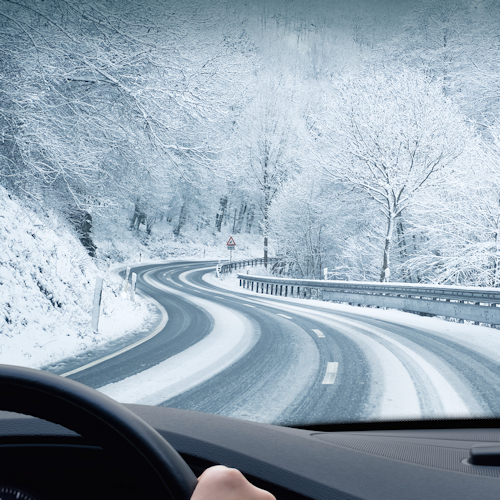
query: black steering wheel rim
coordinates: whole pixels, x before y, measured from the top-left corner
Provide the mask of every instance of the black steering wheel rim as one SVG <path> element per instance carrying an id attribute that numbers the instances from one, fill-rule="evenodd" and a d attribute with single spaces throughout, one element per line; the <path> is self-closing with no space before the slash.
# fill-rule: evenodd
<path id="1" fill-rule="evenodd" d="M 50 373 L 28 368 L 8 365 L 0 365 L 0 409 L 34 416 L 59 424 L 72 430 L 100 445 L 107 451 L 120 457 L 122 461 L 137 465 L 137 470 L 146 472 L 153 483 L 151 489 L 158 494 L 174 499 L 189 500 L 197 483 L 196 477 L 186 463 L 158 432 L 138 416 L 119 403 L 99 392 L 75 381 Z"/>

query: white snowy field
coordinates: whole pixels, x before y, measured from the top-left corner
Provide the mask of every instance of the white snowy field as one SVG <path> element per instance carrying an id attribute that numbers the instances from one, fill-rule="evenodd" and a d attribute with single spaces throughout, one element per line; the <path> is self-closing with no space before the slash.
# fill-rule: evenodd
<path id="1" fill-rule="evenodd" d="M 0 187 L 0 363 L 13 364 L 36 368 L 76 354 L 138 329 L 150 318 L 153 312 L 147 302 L 139 298 L 134 302 L 120 293 L 120 281 L 106 268 L 100 271 L 71 231 L 52 213 L 37 213 L 13 199 L 4 188 Z M 97 275 L 104 276 L 101 313 L 98 334 L 91 330 L 91 318 L 95 281 Z"/>

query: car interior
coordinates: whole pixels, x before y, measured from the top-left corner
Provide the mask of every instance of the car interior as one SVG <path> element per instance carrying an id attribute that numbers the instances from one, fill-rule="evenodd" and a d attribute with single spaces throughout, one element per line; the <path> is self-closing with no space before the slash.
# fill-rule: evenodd
<path id="1" fill-rule="evenodd" d="M 497 498 L 500 473 L 500 426 L 497 420 L 481 420 L 382 422 L 359 424 L 337 424 L 307 428 L 290 428 L 179 409 L 138 405 L 123 405 L 80 383 L 49 373 L 27 368 L 1 365 L 0 384 L 2 388 L 0 427 L 0 490 L 3 498 L 51 499 L 74 498 L 190 498 L 197 477 L 209 466 L 220 464 L 239 469 L 253 484 L 269 491 L 278 499 L 387 499 Z"/>

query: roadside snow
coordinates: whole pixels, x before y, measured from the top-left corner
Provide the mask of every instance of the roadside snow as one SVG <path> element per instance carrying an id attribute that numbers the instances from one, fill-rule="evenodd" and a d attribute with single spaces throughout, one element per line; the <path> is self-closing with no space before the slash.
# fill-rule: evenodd
<path id="1" fill-rule="evenodd" d="M 483 355 L 500 362 L 500 330 L 488 327 L 464 323 L 455 323 L 436 317 L 425 317 L 414 314 L 392 309 L 380 309 L 351 306 L 347 304 L 334 303 L 312 299 L 281 297 L 259 294 L 240 287 L 236 273 L 223 274 L 219 280 L 214 273 L 208 273 L 203 278 L 206 282 L 221 288 L 247 294 L 257 299 L 265 295 L 266 299 L 285 301 L 294 304 L 320 308 L 334 312 L 345 312 L 371 318 L 378 319 L 432 333 L 456 342 Z M 245 274 L 241 270 L 239 274 Z"/>
<path id="2" fill-rule="evenodd" d="M 4 188 L 0 187 L 0 363 L 11 364 L 36 368 L 74 355 L 140 328 L 154 312 L 143 299 L 139 299 L 134 302 L 120 295 L 120 281 L 106 271 L 101 273 L 72 232 L 51 213 L 37 213 L 16 201 Z M 94 333 L 90 327 L 95 280 L 99 274 L 104 277 L 101 313 L 98 333 Z"/>
<path id="3" fill-rule="evenodd" d="M 406 338 L 363 322 L 362 317 L 383 320 L 396 326 L 411 327 L 423 333 L 429 333 L 477 352 L 499 363 L 500 359 L 500 334 L 498 330 L 482 326 L 449 322 L 439 318 L 424 317 L 396 310 L 364 308 L 315 300 L 279 297 L 259 294 L 240 287 L 236 273 L 223 275 L 220 279 L 215 277 L 215 273 L 207 273 L 203 278 L 206 282 L 224 289 L 244 293 L 255 303 L 270 305 L 279 300 L 276 306 L 282 310 L 315 320 L 334 330 L 350 337 L 364 350 L 374 381 L 370 404 L 366 409 L 366 418 L 434 418 L 443 416 L 465 418 L 475 415 L 490 415 L 490 408 L 484 408 L 477 399 L 475 390 L 459 372 L 452 370 L 437 355 Z M 360 317 L 359 321 L 335 313 L 346 312 Z"/>

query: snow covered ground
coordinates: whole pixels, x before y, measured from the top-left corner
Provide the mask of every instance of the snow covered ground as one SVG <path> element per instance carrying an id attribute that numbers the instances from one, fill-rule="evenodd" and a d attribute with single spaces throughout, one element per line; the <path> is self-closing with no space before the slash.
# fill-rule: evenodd
<path id="1" fill-rule="evenodd" d="M 169 227 L 155 229 L 148 239 L 144 230 L 128 231 L 126 222 L 105 220 L 95 216 L 94 241 L 97 245 L 97 259 L 90 258 L 70 227 L 53 212 L 39 210 L 20 202 L 0 186 L 0 363 L 39 368 L 82 353 L 117 338 L 145 328 L 158 314 L 153 304 L 137 296 L 135 302 L 121 292 L 121 281 L 115 271 L 131 263 L 181 258 L 210 259 L 227 259 L 228 255 L 225 245 L 228 236 L 222 233 L 215 235 L 207 231 L 196 231 L 174 238 Z M 92 306 L 96 276 L 104 277 L 101 311 L 98 334 L 91 329 Z M 239 258 L 255 256 L 255 235 L 241 235 L 237 240 Z"/>
<path id="2" fill-rule="evenodd" d="M 93 239 L 97 246 L 97 258 L 104 262 L 108 257 L 113 263 L 135 262 L 149 260 L 169 260 L 182 258 L 199 260 L 203 259 L 224 260 L 229 259 L 229 252 L 226 247 L 226 243 L 231 235 L 224 228 L 220 233 L 206 228 L 197 230 L 193 225 L 187 224 L 178 237 L 173 234 L 173 227 L 171 223 L 164 222 L 153 227 L 151 236 L 147 235 L 144 225 L 140 225 L 140 229 L 128 230 L 130 212 L 124 209 L 116 213 L 116 217 L 112 220 L 102 217 L 94 217 Z M 239 260 L 254 257 L 261 253 L 262 237 L 254 234 L 239 234 L 234 237 L 237 244 L 233 259 Z"/>
<path id="3" fill-rule="evenodd" d="M 100 270 L 88 256 L 81 244 L 68 228 L 52 213 L 37 213 L 13 199 L 4 188 L 0 187 L 0 362 L 37 368 L 71 356 L 137 329 L 155 312 L 142 298 L 134 302 L 120 293 L 120 281 L 105 267 Z M 96 276 L 104 276 L 104 283 L 99 333 L 94 333 L 91 328 L 92 305 Z"/>
<path id="4" fill-rule="evenodd" d="M 487 356 L 500 361 L 500 333 L 497 329 L 465 323 L 456 323 L 436 317 L 426 317 L 392 309 L 381 309 L 360 307 L 311 299 L 289 298 L 266 295 L 266 298 L 290 302 L 291 305 L 296 304 L 308 305 L 327 309 L 333 312 L 349 312 L 363 317 L 374 318 L 391 322 L 425 331 L 436 333 L 450 340 L 458 341 L 468 348 L 476 350 Z M 206 274 L 203 279 L 213 285 L 229 290 L 247 294 L 256 297 L 260 297 L 256 293 L 239 286 L 237 274 L 244 274 L 247 270 L 238 270 L 238 272 L 223 274 L 218 278 L 212 273 Z M 258 272 L 258 268 L 250 269 L 250 273 L 254 275 L 266 275 Z"/>

